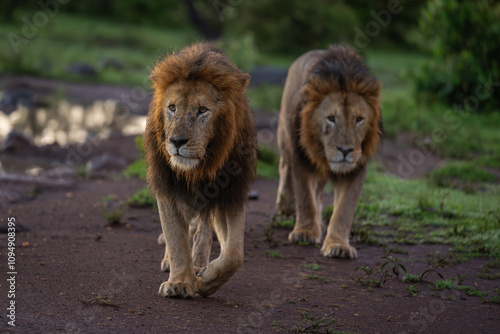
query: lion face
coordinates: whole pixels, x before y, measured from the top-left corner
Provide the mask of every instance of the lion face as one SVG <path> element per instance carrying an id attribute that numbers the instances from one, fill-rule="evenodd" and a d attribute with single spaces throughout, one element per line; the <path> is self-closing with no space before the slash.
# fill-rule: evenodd
<path id="1" fill-rule="evenodd" d="M 356 93 L 350 92 L 346 93 L 340 92 L 336 92 L 328 95 L 321 101 L 316 110 L 315 115 L 315 119 L 320 135 L 320 140 L 324 149 L 324 156 L 331 171 L 335 173 L 341 173 L 348 172 L 356 168 L 363 159 L 362 143 L 367 133 L 368 127 L 372 120 L 372 113 L 368 104 L 361 96 Z"/>
<path id="2" fill-rule="evenodd" d="M 219 115 L 221 105 L 219 93 L 211 84 L 201 81 L 189 82 L 182 80 L 169 85 L 166 90 L 164 96 L 164 113 L 165 149 L 169 156 L 169 163 L 173 169 L 183 172 L 189 171 L 197 168 L 206 157 L 208 145 L 216 132 L 214 121 Z"/>

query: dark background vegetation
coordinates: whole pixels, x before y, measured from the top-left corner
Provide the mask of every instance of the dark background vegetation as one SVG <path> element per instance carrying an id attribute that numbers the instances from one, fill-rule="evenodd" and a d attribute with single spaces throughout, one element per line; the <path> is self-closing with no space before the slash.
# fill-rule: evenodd
<path id="1" fill-rule="evenodd" d="M 5 122 L 12 122 L 14 129 L 25 130 L 28 126 L 13 123 L 24 118 L 38 123 L 39 129 L 61 131 L 59 124 L 73 125 L 67 116 L 75 105 L 82 114 L 91 114 L 92 105 L 81 106 L 69 92 L 88 93 L 93 88 L 124 93 L 145 92 L 140 99 L 147 106 L 150 89 L 149 75 L 157 58 L 195 42 L 212 39 L 242 69 L 253 74 L 248 93 L 261 144 L 257 171 L 261 202 L 251 204 L 271 207 L 277 182 L 279 157 L 276 150 L 275 132 L 283 85 L 279 80 L 259 84 L 256 78 L 284 77 L 290 64 L 305 51 L 339 43 L 351 44 L 362 55 L 371 71 L 383 84 L 381 100 L 384 129 L 383 143 L 376 158 L 371 161 L 352 230 L 357 247 L 362 246 L 360 262 L 368 260 L 368 264 L 353 270 L 355 284 L 367 285 L 368 290 L 361 290 L 363 305 L 374 286 L 383 286 L 390 270 L 398 269 L 388 293 L 379 293 L 377 298 L 395 297 L 394 286 L 404 282 L 406 288 L 397 291 L 398 301 L 413 310 L 415 300 L 429 304 L 439 298 L 433 290 L 454 290 L 456 309 L 448 309 L 458 317 L 470 309 L 459 304 L 477 296 L 480 303 L 500 303 L 500 154 L 500 1 L 489 0 L 467 1 L 455 0 L 399 1 L 397 13 L 389 13 L 396 0 L 102 0 L 68 1 L 55 7 L 56 0 L 2 0 L 0 6 L 0 83 L 6 86 L 0 88 L 0 132 Z M 144 210 L 125 225 L 133 229 L 158 219 L 154 199 L 145 185 L 145 163 L 140 157 L 121 173 L 106 179 L 111 189 L 123 189 L 100 198 L 107 190 L 99 189 L 86 160 L 73 167 L 83 188 L 65 194 L 68 199 L 84 197 L 96 227 L 107 219 L 106 231 L 118 231 L 129 210 Z M 291 252 L 285 236 L 293 225 L 295 217 L 274 216 L 260 207 L 258 219 L 250 215 L 249 223 L 260 226 L 253 233 L 252 261 L 260 263 L 251 270 L 259 273 L 261 257 L 278 260 Z M 135 153 L 128 163 L 140 156 L 141 136 L 135 137 L 137 149 L 131 145 L 132 139 L 119 133 L 100 142 L 99 148 L 117 154 L 118 148 Z M 44 98 L 9 114 L 3 107 L 17 90 Z M 321 271 L 304 277 L 328 283 L 338 273 L 336 266 L 322 272 L 318 264 L 310 263 L 304 268 Z M 67 218 L 76 215 L 71 206 L 63 207 L 58 215 L 46 217 L 69 229 Z M 401 269 L 409 254 L 416 263 L 426 262 L 429 267 L 420 274 Z M 438 318 L 435 324 L 452 332 L 460 326 L 460 322 Z M 40 205 L 35 198 L 41 190 L 35 186 L 28 196 L 33 207 Z M 35 27 L 37 13 L 44 15 L 49 7 L 50 18 Z M 372 247 L 391 255 L 378 259 L 366 249 Z M 147 107 L 131 110 L 134 116 L 144 117 Z M 61 87 L 53 96 L 47 97 L 45 87 Z M 325 223 L 334 211 L 330 204 L 323 212 Z M 297 250 L 296 261 L 315 248 Z M 382 314 L 380 301 L 374 298 L 374 312 Z M 445 266 L 447 274 L 439 279 L 436 272 Z M 48 147 L 64 151 L 68 143 Z M 86 128 L 87 140 L 98 131 Z M 19 201 L 17 210 L 23 213 L 26 202 Z M 0 159 L 0 177 L 7 165 Z M 290 312 L 281 313 L 290 326 Z M 46 201 L 62 194 L 47 193 Z M 332 262 L 337 266 L 350 266 L 349 262 Z M 385 317 L 376 324 L 388 324 L 390 319 Z M 285 237 L 272 239 L 275 230 Z M 286 304 L 296 311 L 293 298 Z M 39 238 L 50 245 L 56 239 Z M 53 125 L 49 116 L 62 119 Z M 349 284 L 342 284 L 336 288 L 354 288 Z M 354 324 L 361 318 L 346 318 Z M 104 218 L 94 212 L 100 207 Z M 323 304 L 315 307 L 322 310 L 329 308 Z M 474 310 L 483 313 L 483 304 Z M 331 196 L 332 188 L 327 186 L 327 195 Z M 114 130 L 113 117 L 108 126 Z M 43 118 L 34 114 L 41 109 Z M 0 158 L 7 156 L 0 148 Z M 242 294 L 239 285 L 235 294 Z M 19 43 L 13 47 L 14 36 Z"/>

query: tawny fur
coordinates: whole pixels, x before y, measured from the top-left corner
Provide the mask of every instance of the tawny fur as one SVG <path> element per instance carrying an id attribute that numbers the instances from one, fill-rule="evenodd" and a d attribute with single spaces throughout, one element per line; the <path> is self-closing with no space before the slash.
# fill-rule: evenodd
<path id="1" fill-rule="evenodd" d="M 244 210 L 248 191 L 254 177 L 257 158 L 256 132 L 246 95 L 246 88 L 249 82 L 249 75 L 240 70 L 219 50 L 209 44 L 201 43 L 168 55 L 156 65 L 151 75 L 154 91 L 144 136 L 144 145 L 148 170 L 147 180 L 157 199 L 166 248 L 161 267 L 163 271 L 170 270 L 169 280 L 161 285 L 160 294 L 167 297 L 190 297 L 198 294 L 204 296 L 214 293 L 234 274 L 243 261 Z M 194 143 L 190 149 L 197 158 L 196 163 L 184 167 L 181 162 L 190 160 L 176 155 L 176 165 L 169 151 L 173 136 L 185 138 L 187 145 Z M 213 227 L 221 244 L 221 256 L 208 264 Z M 179 101 L 177 109 L 169 110 L 169 101 Z M 192 110 L 202 107 L 209 111 L 203 114 Z M 193 236 L 192 251 L 189 243 L 189 235 Z"/>
<path id="2" fill-rule="evenodd" d="M 283 94 L 278 132 L 278 142 L 281 154 L 280 161 L 280 181 L 276 205 L 285 213 L 296 212 L 297 217 L 295 226 L 289 237 L 290 241 L 306 241 L 320 243 L 322 235 L 321 209 L 322 203 L 322 189 L 327 181 L 332 181 L 335 186 L 334 210 L 322 248 L 323 256 L 356 258 L 356 251 L 349 243 L 349 234 L 366 173 L 366 164 L 376 151 L 380 140 L 380 94 L 381 84 L 372 76 L 359 55 L 352 49 L 342 46 L 334 46 L 326 50 L 313 50 L 299 57 L 290 67 Z"/>

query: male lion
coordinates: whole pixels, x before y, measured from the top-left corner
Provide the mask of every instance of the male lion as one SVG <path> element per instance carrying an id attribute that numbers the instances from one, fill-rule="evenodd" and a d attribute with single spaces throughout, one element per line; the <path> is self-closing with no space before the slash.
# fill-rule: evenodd
<path id="1" fill-rule="evenodd" d="M 208 44 L 196 44 L 177 53 L 170 54 L 156 65 L 151 75 L 154 91 L 144 136 L 144 145 L 148 170 L 147 180 L 157 200 L 163 235 L 159 236 L 166 241 L 165 254 L 161 267 L 163 271 L 171 270 L 169 279 L 160 286 L 159 293 L 165 297 L 180 297 L 207 296 L 217 291 L 237 270 L 243 262 L 244 222 L 244 212 L 247 194 L 255 173 L 257 154 L 256 132 L 245 91 L 249 81 L 249 75 L 240 70 L 219 50 Z M 220 257 L 209 263 L 210 251 L 213 226 L 221 246 Z M 189 238 L 193 233 L 193 245 L 191 250 Z"/>
<path id="2" fill-rule="evenodd" d="M 376 151 L 380 138 L 379 122 L 381 118 L 379 104 L 380 83 L 372 76 L 359 55 L 352 49 L 342 46 L 333 46 L 326 50 L 316 50 L 310 51 L 299 57 L 290 67 L 283 92 L 278 132 L 278 144 L 281 152 L 280 163 L 280 179 L 277 197 L 277 206 L 282 212 L 289 213 L 296 212 L 296 222 L 293 230 L 289 235 L 289 241 L 294 242 L 302 241 L 320 243 L 322 234 L 322 192 L 326 181 L 331 180 L 334 184 L 334 210 L 321 251 L 322 255 L 329 257 L 357 258 L 356 249 L 349 244 L 349 235 L 366 174 L 366 162 Z"/>

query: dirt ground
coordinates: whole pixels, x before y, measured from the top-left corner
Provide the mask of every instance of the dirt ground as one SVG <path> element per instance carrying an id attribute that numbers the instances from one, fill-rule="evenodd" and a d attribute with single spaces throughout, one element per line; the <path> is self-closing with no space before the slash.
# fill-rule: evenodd
<path id="1" fill-rule="evenodd" d="M 464 291 L 423 289 L 414 297 L 410 296 L 404 284 L 393 278 L 383 287 L 370 289 L 357 284 L 349 277 L 353 269 L 362 265 L 380 266 L 384 250 L 353 241 L 360 256 L 355 260 L 328 259 L 321 257 L 317 247 L 285 244 L 289 229 L 275 229 L 271 243 L 264 240 L 266 228 L 274 211 L 274 199 L 277 181 L 257 179 L 253 187 L 260 193 L 259 200 L 249 201 L 246 219 L 245 246 L 245 262 L 232 279 L 215 294 L 207 298 L 185 300 L 161 298 L 157 293 L 160 284 L 169 276 L 159 270 L 164 247 L 155 244 L 160 228 L 157 214 L 150 209 L 128 209 L 121 226 L 109 226 L 99 209 L 98 200 L 105 195 L 114 194 L 124 200 L 144 186 L 142 181 L 109 176 L 103 179 L 83 181 L 70 191 L 47 191 L 33 199 L 10 205 L 2 214 L 2 225 L 10 217 L 15 217 L 17 225 L 27 229 L 16 234 L 16 327 L 7 326 L 5 295 L 8 287 L 4 279 L 0 283 L 2 294 L 2 326 L 7 332 L 30 333 L 176 333 L 191 332 L 214 333 L 262 333 L 289 332 L 295 326 L 304 329 L 303 312 L 318 319 L 327 318 L 335 321 L 331 326 L 340 331 L 356 333 L 497 333 L 500 326 L 499 304 L 485 304 L 479 298 L 467 296 Z M 440 271 L 446 277 L 469 274 L 464 283 L 483 289 L 492 289 L 495 282 L 477 278 L 477 272 L 487 259 L 477 259 Z M 408 246 L 409 254 L 397 257 L 420 260 L 427 253 L 437 250 L 446 253 L 447 247 L 442 245 Z M 2 256 L 2 271 L 6 271 L 6 235 L 0 241 Z M 279 251 L 283 258 L 266 257 L 266 250 Z M 98 296 L 105 296 L 112 305 L 96 302 Z M 306 269 L 304 264 L 318 264 L 322 270 Z M 214 255 L 218 252 L 215 242 Z"/>
<path id="2" fill-rule="evenodd" d="M 258 199 L 249 201 L 246 217 L 244 264 L 231 280 L 212 296 L 185 300 L 161 298 L 157 293 L 160 284 L 168 279 L 168 273 L 159 271 L 164 248 L 155 242 L 161 229 L 157 213 L 149 209 L 129 208 L 119 225 L 109 226 L 99 207 L 99 200 L 106 195 L 116 195 L 119 200 L 125 200 L 144 186 L 143 181 L 125 178 L 119 174 L 106 174 L 101 177 L 78 181 L 75 185 L 61 189 L 41 189 L 12 203 L 0 203 L 0 269 L 8 279 L 7 240 L 6 227 L 9 219 L 15 218 L 17 230 L 15 256 L 15 298 L 7 298 L 10 285 L 6 279 L 0 280 L 0 332 L 34 333 L 289 333 L 294 328 L 306 333 L 327 333 L 324 324 L 340 332 L 357 333 L 498 333 L 500 326 L 500 304 L 485 303 L 479 298 L 467 295 L 465 291 L 449 290 L 438 291 L 430 288 L 430 282 L 440 279 L 435 273 L 428 276 L 415 297 L 410 294 L 406 284 L 392 276 L 381 289 L 359 285 L 350 276 L 354 269 L 366 265 L 374 267 L 383 265 L 384 249 L 352 240 L 359 257 L 355 260 L 328 259 L 319 255 L 319 247 L 286 244 L 289 228 L 267 229 L 273 215 L 277 181 L 257 179 L 252 187 L 260 193 Z M 491 291 L 498 286 L 498 281 L 479 279 L 478 272 L 488 259 L 484 257 L 440 269 L 444 277 L 466 276 L 463 284 Z M 444 245 L 403 246 L 409 254 L 392 254 L 408 261 L 403 263 L 410 272 L 422 272 L 426 268 L 415 262 L 436 251 L 446 254 L 449 248 Z M 383 145 L 378 160 L 397 175 L 398 156 L 411 149 L 401 138 Z M 115 139 L 111 150 L 116 153 L 120 147 L 128 156 L 127 161 L 140 153 L 133 149 L 133 140 Z M 259 129 L 275 124 L 274 115 L 263 114 L 255 120 Z M 10 300 L 15 300 L 15 327 L 8 325 L 7 309 Z M 431 163 L 414 173 L 415 178 L 443 161 L 427 160 Z M 316 329 L 304 322 L 305 314 L 320 327 Z M 213 256 L 218 256 L 218 245 L 214 242 Z M 111 148 L 100 147 L 104 152 Z"/>

